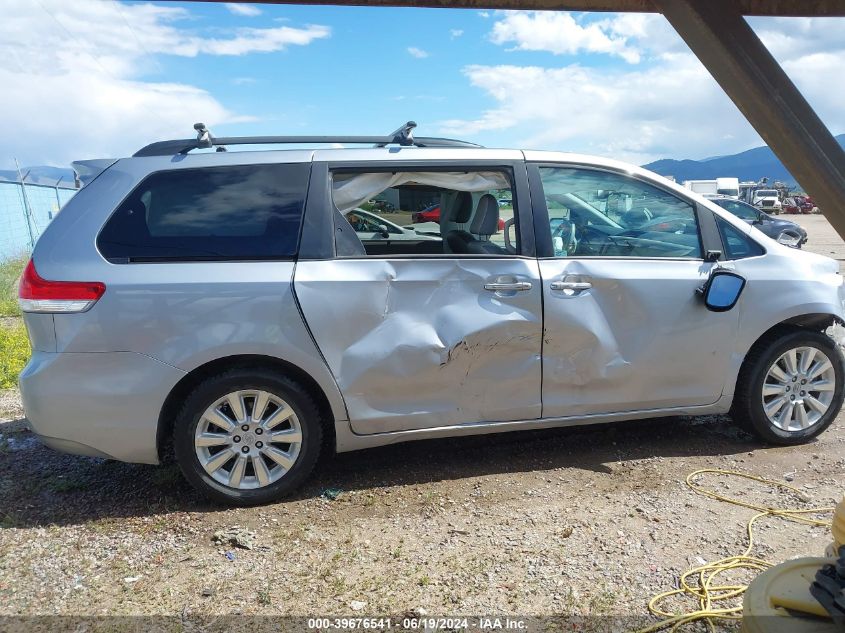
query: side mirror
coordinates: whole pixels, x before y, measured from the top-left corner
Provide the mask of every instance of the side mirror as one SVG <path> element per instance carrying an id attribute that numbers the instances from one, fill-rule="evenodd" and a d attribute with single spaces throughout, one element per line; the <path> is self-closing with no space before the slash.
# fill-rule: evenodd
<path id="1" fill-rule="evenodd" d="M 381 225 L 378 225 L 378 230 L 380 234 L 383 238 L 388 239 L 390 235 L 389 230 L 387 226 L 383 224 L 379 224 Z"/>
<path id="2" fill-rule="evenodd" d="M 707 283 L 698 290 L 703 296 L 706 308 L 715 312 L 723 312 L 731 310 L 736 304 L 746 283 L 743 277 L 731 271 L 716 268 L 712 273 Z"/>

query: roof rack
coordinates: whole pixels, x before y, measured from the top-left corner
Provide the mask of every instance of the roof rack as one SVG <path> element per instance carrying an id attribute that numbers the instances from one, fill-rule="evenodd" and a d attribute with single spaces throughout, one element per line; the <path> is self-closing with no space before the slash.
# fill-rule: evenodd
<path id="1" fill-rule="evenodd" d="M 301 144 L 371 144 L 377 147 L 392 145 L 423 147 L 441 147 L 478 148 L 483 146 L 469 142 L 447 138 L 427 137 L 413 138 L 413 130 L 417 125 L 414 121 L 410 121 L 388 136 L 267 136 L 245 137 L 214 137 L 204 123 L 195 123 L 194 128 L 197 132 L 197 138 L 160 141 L 146 146 L 135 153 L 133 157 L 166 156 L 178 154 L 186 154 L 195 149 L 216 147 L 216 151 L 226 151 L 227 145 Z"/>

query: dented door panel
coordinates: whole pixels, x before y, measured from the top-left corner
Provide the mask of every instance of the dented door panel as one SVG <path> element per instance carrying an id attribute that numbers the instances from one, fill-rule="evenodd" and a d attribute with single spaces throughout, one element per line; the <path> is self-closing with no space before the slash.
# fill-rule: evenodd
<path id="1" fill-rule="evenodd" d="M 717 313 L 708 311 L 695 290 L 706 281 L 713 264 L 693 260 L 615 259 L 540 259 L 545 309 L 543 377 L 543 417 L 572 416 L 712 404 L 722 395 L 738 324 L 739 310 Z"/>
<path id="2" fill-rule="evenodd" d="M 541 412 L 541 371 L 542 305 L 538 262 L 534 259 L 359 259 L 299 262 L 295 274 L 295 290 L 308 325 L 343 394 L 354 433 L 363 434 L 430 428 L 464 423 L 537 419 Z M 517 289 L 509 289 L 495 284 L 516 285 Z"/>

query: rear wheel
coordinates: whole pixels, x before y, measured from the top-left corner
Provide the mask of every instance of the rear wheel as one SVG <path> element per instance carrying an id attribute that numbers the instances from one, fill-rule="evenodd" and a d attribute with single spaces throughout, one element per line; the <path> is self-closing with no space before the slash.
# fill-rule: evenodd
<path id="1" fill-rule="evenodd" d="M 187 479 L 204 494 L 215 501 L 237 505 L 255 505 L 278 500 L 298 488 L 311 473 L 319 456 L 322 439 L 322 427 L 318 410 L 310 394 L 295 382 L 269 371 L 235 369 L 205 380 L 190 394 L 177 417 L 174 427 L 174 447 L 178 463 Z"/>
<path id="2" fill-rule="evenodd" d="M 735 420 L 767 442 L 785 445 L 804 443 L 824 431 L 839 413 L 842 404 L 845 370 L 842 353 L 832 339 L 823 333 L 803 330 L 774 335 L 756 345 L 749 354 L 740 373 L 732 411 Z"/>

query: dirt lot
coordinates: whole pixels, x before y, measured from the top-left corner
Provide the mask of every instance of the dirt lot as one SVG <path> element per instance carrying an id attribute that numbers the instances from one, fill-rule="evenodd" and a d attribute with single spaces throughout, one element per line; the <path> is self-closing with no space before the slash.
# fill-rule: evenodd
<path id="1" fill-rule="evenodd" d="M 261 508 L 228 510 L 209 505 L 194 493 L 175 470 L 61 455 L 41 447 L 25 426 L 15 392 L 0 395 L 0 459 L 0 615 L 50 614 L 193 615 L 397 615 L 421 608 L 430 615 L 558 615 L 645 616 L 650 596 L 676 586 L 678 574 L 692 566 L 744 550 L 744 525 L 754 512 L 696 495 L 682 483 L 687 474 L 699 468 L 735 469 L 798 485 L 807 495 L 801 499 L 710 475 L 706 482 L 722 492 L 769 505 L 802 507 L 833 505 L 845 491 L 845 425 L 841 419 L 815 443 L 795 448 L 767 448 L 718 418 L 666 419 L 595 427 L 421 442 L 343 455 L 325 462 L 305 489 L 291 501 Z M 755 555 L 774 562 L 801 555 L 820 555 L 830 539 L 827 530 L 768 518 L 760 525 Z M 809 249 L 845 260 L 845 245 L 821 217 L 801 217 L 810 234 Z M 214 532 L 235 526 L 255 534 L 252 550 L 213 542 Z"/>

